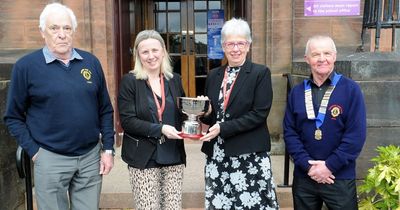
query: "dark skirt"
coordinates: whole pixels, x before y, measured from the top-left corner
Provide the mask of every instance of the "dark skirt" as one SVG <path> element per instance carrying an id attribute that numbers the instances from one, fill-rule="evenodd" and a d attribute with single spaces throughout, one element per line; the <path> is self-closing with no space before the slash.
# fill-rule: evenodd
<path id="1" fill-rule="evenodd" d="M 207 158 L 205 169 L 205 209 L 233 209 L 237 210 L 242 209 L 279 209 L 272 175 L 270 158 L 268 152 L 252 153 L 229 157 L 225 156 L 223 146 L 223 139 L 219 138 L 214 147 L 214 155 Z"/>

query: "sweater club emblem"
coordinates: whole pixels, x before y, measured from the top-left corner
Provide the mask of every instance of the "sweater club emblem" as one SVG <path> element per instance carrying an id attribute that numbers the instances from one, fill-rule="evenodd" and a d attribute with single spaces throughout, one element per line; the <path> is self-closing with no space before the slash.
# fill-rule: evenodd
<path id="1" fill-rule="evenodd" d="M 90 78 L 91 80 L 91 74 L 92 74 L 90 70 L 88 69 L 82 69 L 80 73 L 81 73 L 83 77 L 87 80 L 88 83 L 91 83 Z"/>
<path id="2" fill-rule="evenodd" d="M 332 118 L 334 119 L 338 117 L 342 112 L 342 107 L 338 105 L 333 105 L 329 107 L 329 109 L 331 113 Z"/>

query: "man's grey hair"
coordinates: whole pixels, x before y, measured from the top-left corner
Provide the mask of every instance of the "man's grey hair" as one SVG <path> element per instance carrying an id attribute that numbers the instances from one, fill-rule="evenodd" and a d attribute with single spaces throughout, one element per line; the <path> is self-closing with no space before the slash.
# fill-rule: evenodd
<path id="1" fill-rule="evenodd" d="M 310 37 L 307 42 L 305 50 L 305 55 L 308 55 L 310 49 L 309 49 L 312 42 L 319 40 L 327 40 L 331 43 L 332 49 L 332 51 L 336 53 L 337 52 L 335 44 L 332 38 L 328 36 L 324 35 L 317 35 Z"/>
<path id="2" fill-rule="evenodd" d="M 66 6 L 59 3 L 50 3 L 52 4 L 47 4 L 43 10 L 40 15 L 40 20 L 39 18 L 40 24 L 39 22 L 39 27 L 41 31 L 44 31 L 46 27 L 46 21 L 49 14 L 55 12 L 66 12 L 69 16 L 71 20 L 72 24 L 72 28 L 74 32 L 75 31 L 77 27 L 77 22 L 76 17 L 71 9 Z"/>

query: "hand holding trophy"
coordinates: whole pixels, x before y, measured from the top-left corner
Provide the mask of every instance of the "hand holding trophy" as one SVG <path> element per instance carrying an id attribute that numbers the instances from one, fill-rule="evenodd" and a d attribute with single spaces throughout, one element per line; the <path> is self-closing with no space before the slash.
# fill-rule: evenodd
<path id="1" fill-rule="evenodd" d="M 198 119 L 199 117 L 204 115 L 209 109 L 210 104 L 210 100 L 206 97 L 190 98 L 192 97 L 179 97 L 178 100 L 178 106 L 182 111 L 182 112 L 188 116 L 188 119 L 183 122 L 182 127 L 182 131 L 180 135 L 181 137 L 185 138 L 194 139 L 198 139 L 202 137 L 202 135 L 203 137 L 201 124 Z"/>

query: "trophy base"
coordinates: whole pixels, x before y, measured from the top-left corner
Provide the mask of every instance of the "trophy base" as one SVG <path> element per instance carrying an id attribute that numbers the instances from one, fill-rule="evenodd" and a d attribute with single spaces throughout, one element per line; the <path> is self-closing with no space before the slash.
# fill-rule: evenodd
<path id="1" fill-rule="evenodd" d="M 177 135 L 181 136 L 183 138 L 194 139 L 198 140 L 199 139 L 204 136 L 201 134 L 189 134 L 181 133 Z"/>

